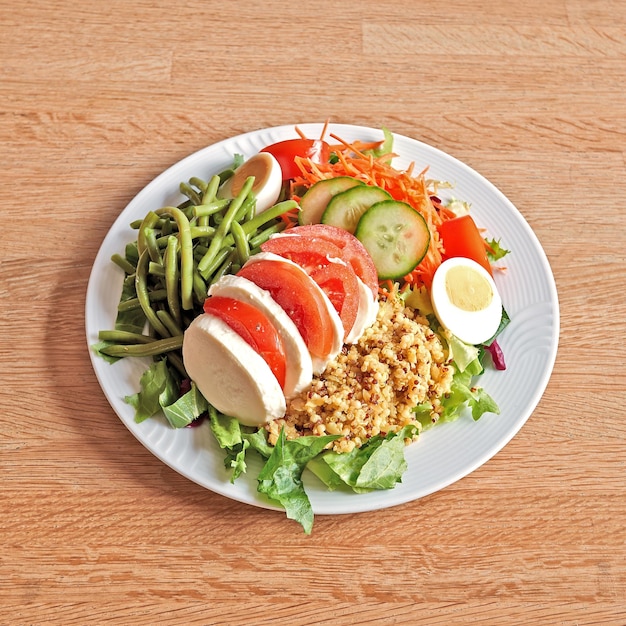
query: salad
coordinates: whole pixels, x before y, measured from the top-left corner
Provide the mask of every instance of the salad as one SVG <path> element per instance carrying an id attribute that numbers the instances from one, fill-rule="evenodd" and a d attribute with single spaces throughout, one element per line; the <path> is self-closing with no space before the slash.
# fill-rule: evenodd
<path id="1" fill-rule="evenodd" d="M 496 240 L 485 241 L 470 216 L 469 206 L 459 200 L 443 203 L 436 194 L 448 184 L 427 179 L 427 171 L 397 170 L 393 167 L 393 134 L 384 131 L 384 140 L 370 143 L 343 141 L 338 137 L 310 140 L 304 136 L 264 148 L 259 155 L 244 159 L 234 154 L 232 168 L 206 180 L 195 178 L 180 183 L 185 199 L 178 207 L 155 207 L 133 225 L 138 238 L 112 259 L 125 273 L 115 329 L 101 331 L 96 349 L 103 358 L 147 357 L 153 360 L 141 379 L 140 391 L 125 398 L 134 408 L 136 422 L 162 412 L 173 428 L 191 427 L 207 420 L 222 450 L 233 481 L 248 469 L 246 461 L 251 453 L 265 458 L 257 488 L 310 532 L 314 517 L 302 482 L 302 472 L 308 467 L 330 488 L 358 491 L 391 488 L 403 479 L 405 444 L 435 424 L 456 419 L 468 408 L 475 420 L 486 412 L 498 413 L 496 402 L 475 383 L 484 367 L 506 367 L 496 339 L 509 320 L 492 281 L 493 263 L 508 252 Z M 429 397 L 409 408 L 411 419 L 355 441 L 344 433 L 314 433 L 285 422 L 286 398 L 303 394 L 378 323 L 375 315 L 390 302 L 417 318 L 439 340 L 449 367 L 449 386 L 441 397 Z M 311 275 L 314 266 L 318 274 L 324 307 L 318 303 L 318 315 L 296 321 L 301 342 L 294 341 L 293 329 L 264 309 L 250 283 L 281 301 L 274 290 L 297 273 L 295 260 Z M 229 408 L 216 406 L 220 395 L 210 381 L 201 384 L 202 373 L 213 361 L 223 365 L 223 351 L 228 353 L 228 362 L 257 357 L 243 388 L 254 392 L 238 399 L 235 393 Z M 272 328 L 279 339 L 292 338 L 291 358 L 281 357 Z M 311 356 L 311 368 L 303 367 L 303 340 L 307 329 L 315 328 L 304 348 Z M 326 246 L 326 265 L 310 260 Z M 268 332 L 254 334 L 262 322 Z M 205 349 L 215 356 L 201 361 Z M 280 279 L 275 269 L 282 254 Z M 211 323 L 197 332 L 200 320 Z M 229 338 L 215 344 L 215 336 Z"/>

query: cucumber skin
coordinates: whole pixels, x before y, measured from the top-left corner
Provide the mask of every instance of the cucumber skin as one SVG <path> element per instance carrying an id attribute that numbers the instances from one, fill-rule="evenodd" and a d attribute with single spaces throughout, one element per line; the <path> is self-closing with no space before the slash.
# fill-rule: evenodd
<path id="1" fill-rule="evenodd" d="M 430 243 L 430 231 L 426 222 L 422 215 L 406 203 L 394 200 L 387 200 L 372 205 L 363 215 L 360 219 L 354 234 L 366 248 L 371 256 L 377 269 L 379 280 L 392 280 L 399 279 L 405 276 L 418 266 L 426 254 Z M 394 251 L 388 249 L 389 241 L 385 247 L 380 242 L 382 229 L 388 229 L 396 224 L 400 226 L 408 224 L 414 231 L 416 236 L 420 237 L 414 251 L 408 255 L 404 251 L 405 260 L 399 259 L 390 263 L 390 257 Z M 398 242 L 396 236 L 393 242 L 397 247 Z M 396 249 L 395 252 L 403 252 Z"/>
<path id="2" fill-rule="evenodd" d="M 339 227 L 353 234 L 355 231 L 360 219 L 367 209 L 371 207 L 374 203 L 392 199 L 391 195 L 386 191 L 380 187 L 368 185 L 357 185 L 334 195 L 330 200 L 321 218 L 322 223 Z M 356 220 L 352 220 L 346 219 L 346 214 L 350 211 L 356 209 L 361 210 Z"/>
<path id="3" fill-rule="evenodd" d="M 312 185 L 303 196 L 300 202 L 300 210 L 298 216 L 299 225 L 306 225 L 320 223 L 321 218 L 329 202 L 333 196 L 339 193 L 357 185 L 363 185 L 364 183 L 355 178 L 347 176 L 342 176 L 333 178 L 321 180 Z"/>

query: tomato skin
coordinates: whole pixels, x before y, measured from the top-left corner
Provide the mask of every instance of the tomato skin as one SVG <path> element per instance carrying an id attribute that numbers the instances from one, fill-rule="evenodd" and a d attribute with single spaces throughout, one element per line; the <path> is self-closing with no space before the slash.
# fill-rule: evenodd
<path id="1" fill-rule="evenodd" d="M 221 296 L 210 296 L 204 301 L 204 311 L 221 319 L 236 332 L 257 352 L 262 356 L 276 377 L 281 387 L 284 388 L 286 372 L 286 357 L 283 344 L 277 330 L 263 312 L 252 305 L 232 298 Z"/>
<path id="2" fill-rule="evenodd" d="M 291 260 L 299 265 L 308 272 L 321 268 L 329 263 L 329 258 L 336 258 L 341 259 L 341 248 L 329 241 L 323 240 L 317 241 L 311 238 L 292 236 L 297 234 L 297 228 L 290 228 L 285 234 L 271 238 L 260 245 L 262 252 L 270 252 Z"/>
<path id="3" fill-rule="evenodd" d="M 333 351 L 334 331 L 329 312 L 321 294 L 317 290 L 315 285 L 303 269 L 282 260 L 259 260 L 245 265 L 237 274 L 247 279 L 269 292 L 273 298 L 285 311 L 295 324 L 311 354 L 324 358 Z"/>
<path id="4" fill-rule="evenodd" d="M 295 162 L 296 157 L 310 158 L 313 163 L 319 164 L 328 162 L 330 155 L 330 147 L 328 143 L 322 140 L 313 140 L 302 138 L 281 141 L 267 146 L 260 151 L 267 152 L 273 155 L 279 163 L 282 170 L 283 181 L 295 178 L 300 175 L 300 171 Z"/>
<path id="5" fill-rule="evenodd" d="M 487 254 L 484 241 L 473 219 L 470 215 L 464 215 L 444 221 L 438 228 L 438 231 L 443 244 L 444 249 L 443 260 L 456 257 L 462 257 L 471 259 L 482 265 L 492 276 L 493 272 Z"/>
<path id="6" fill-rule="evenodd" d="M 359 305 L 359 289 L 357 276 L 352 267 L 345 263 L 332 261 L 329 259 L 341 259 L 342 251 L 339 247 L 328 241 L 311 239 L 304 237 L 281 236 L 272 238 L 260 246 L 264 252 L 270 252 L 292 261 L 304 269 L 326 294 L 337 311 L 341 319 L 344 329 L 344 340 L 348 335 L 356 321 Z"/>
<path id="7" fill-rule="evenodd" d="M 361 242 L 353 235 L 347 231 L 334 226 L 323 224 L 312 224 L 297 226 L 285 231 L 285 236 L 303 236 L 309 238 L 314 242 L 321 240 L 333 243 L 341 250 L 340 258 L 351 266 L 357 275 L 370 289 L 375 298 L 378 292 L 378 278 L 376 268 L 370 255 Z"/>
<path id="8" fill-rule="evenodd" d="M 342 263 L 331 262 L 324 266 L 311 272 L 311 277 L 321 288 L 326 294 L 339 315 L 344 329 L 344 340 L 347 338 L 357 318 L 359 306 L 359 289 L 357 277 L 351 267 Z"/>

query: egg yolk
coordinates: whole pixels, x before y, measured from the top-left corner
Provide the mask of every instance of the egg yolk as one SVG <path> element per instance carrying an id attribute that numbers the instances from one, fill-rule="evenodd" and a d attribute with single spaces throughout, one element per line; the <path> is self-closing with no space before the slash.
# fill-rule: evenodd
<path id="1" fill-rule="evenodd" d="M 490 305 L 493 299 L 493 293 L 491 285 L 485 277 L 472 268 L 460 265 L 450 268 L 446 274 L 445 281 L 446 291 L 449 299 L 454 306 L 463 310 L 472 312 L 484 310 Z"/>
<path id="2" fill-rule="evenodd" d="M 255 180 L 252 189 L 255 193 L 267 183 L 272 167 L 271 158 L 268 154 L 259 153 L 242 164 L 233 176 L 231 189 L 234 196 L 236 196 L 240 193 L 243 186 L 248 177 L 254 176 Z"/>

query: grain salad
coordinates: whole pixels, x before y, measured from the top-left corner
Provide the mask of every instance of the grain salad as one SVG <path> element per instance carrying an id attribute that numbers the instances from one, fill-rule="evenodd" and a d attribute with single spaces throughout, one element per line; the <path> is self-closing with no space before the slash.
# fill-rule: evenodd
<path id="1" fill-rule="evenodd" d="M 283 426 L 288 439 L 306 435 L 343 435 L 332 443 L 332 449 L 337 452 L 348 452 L 362 445 L 372 436 L 398 431 L 406 425 L 412 424 L 419 425 L 412 410 L 418 405 L 428 401 L 432 406 L 431 420 L 437 422 L 441 397 L 450 391 L 453 369 L 448 362 L 448 354 L 438 335 L 433 332 L 425 318 L 404 303 L 396 294 L 382 295 L 377 319 L 356 344 L 345 345 L 339 355 L 330 363 L 322 374 L 314 377 L 311 386 L 288 402 L 285 416 L 268 424 L 269 442 L 274 446 Z"/>

